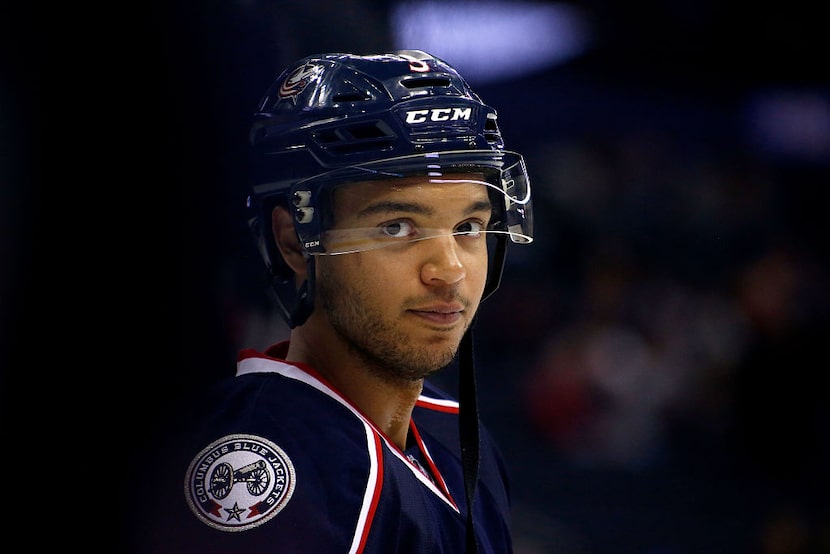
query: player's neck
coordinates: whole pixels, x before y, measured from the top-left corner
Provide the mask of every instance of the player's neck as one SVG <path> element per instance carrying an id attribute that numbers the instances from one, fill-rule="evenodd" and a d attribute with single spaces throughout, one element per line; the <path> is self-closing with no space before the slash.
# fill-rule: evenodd
<path id="1" fill-rule="evenodd" d="M 304 325 L 292 331 L 287 360 L 306 364 L 312 367 L 358 408 L 399 447 L 404 451 L 413 408 L 422 390 L 424 380 L 395 380 L 384 376 L 383 372 L 370 370 L 364 362 L 349 353 L 346 345 L 334 337 L 314 332 Z"/>

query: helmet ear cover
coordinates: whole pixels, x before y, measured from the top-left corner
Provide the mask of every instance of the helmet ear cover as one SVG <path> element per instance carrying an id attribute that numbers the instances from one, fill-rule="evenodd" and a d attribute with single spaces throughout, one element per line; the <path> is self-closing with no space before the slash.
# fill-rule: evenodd
<path id="1" fill-rule="evenodd" d="M 285 195 L 270 195 L 255 203 L 252 197 L 248 197 L 248 207 L 254 212 L 248 221 L 248 226 L 254 237 L 255 243 L 265 264 L 266 289 L 272 293 L 281 317 L 291 329 L 303 323 L 312 312 L 315 283 L 315 257 L 306 255 L 306 279 L 301 283 L 296 283 L 296 274 L 283 257 L 276 243 L 271 226 L 273 210 L 279 206 L 293 213 L 293 209 Z"/>

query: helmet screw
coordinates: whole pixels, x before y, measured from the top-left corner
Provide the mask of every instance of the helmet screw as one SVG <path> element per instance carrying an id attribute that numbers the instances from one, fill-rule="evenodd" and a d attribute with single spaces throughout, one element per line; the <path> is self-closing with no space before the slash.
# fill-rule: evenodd
<path id="1" fill-rule="evenodd" d="M 300 207 L 295 212 L 295 218 L 298 223 L 303 224 L 309 223 L 313 219 L 314 215 L 314 208 L 306 207 Z"/>
<path id="2" fill-rule="evenodd" d="M 305 207 L 310 204 L 311 196 L 311 191 L 303 190 L 299 190 L 294 192 L 292 202 L 296 207 Z"/>

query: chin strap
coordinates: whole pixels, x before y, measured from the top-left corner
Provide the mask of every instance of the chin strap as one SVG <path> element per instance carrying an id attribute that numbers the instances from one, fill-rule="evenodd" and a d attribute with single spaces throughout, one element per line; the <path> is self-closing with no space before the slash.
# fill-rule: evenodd
<path id="1" fill-rule="evenodd" d="M 478 479 L 479 465 L 479 419 L 476 390 L 474 366 L 473 331 L 474 320 L 470 327 L 462 338 L 459 351 L 459 402 L 460 406 L 459 417 L 461 454 L 467 504 L 467 554 L 475 554 L 478 550 L 473 517 L 473 507 Z"/>

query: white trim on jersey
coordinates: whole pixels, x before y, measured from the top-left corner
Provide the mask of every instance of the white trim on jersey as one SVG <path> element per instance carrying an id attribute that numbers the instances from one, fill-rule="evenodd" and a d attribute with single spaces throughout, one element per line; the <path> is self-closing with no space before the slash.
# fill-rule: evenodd
<path id="1" fill-rule="evenodd" d="M 440 407 L 459 409 L 459 405 L 458 401 L 452 400 L 442 399 L 420 395 L 418 399 L 419 402 L 429 404 Z"/>

